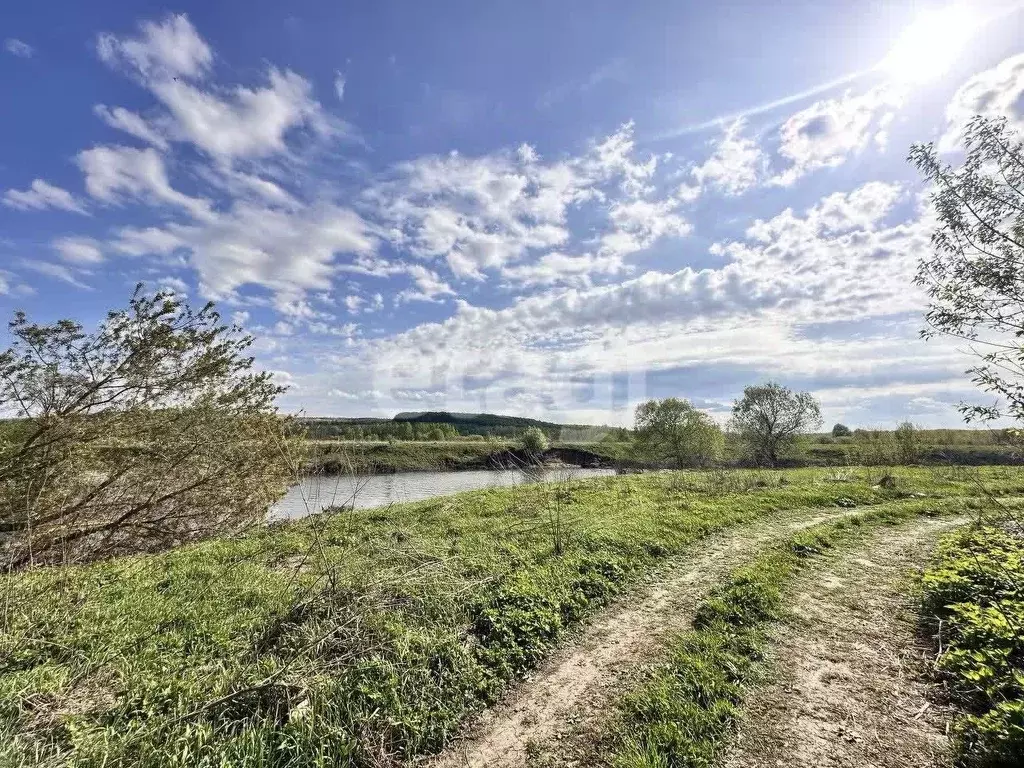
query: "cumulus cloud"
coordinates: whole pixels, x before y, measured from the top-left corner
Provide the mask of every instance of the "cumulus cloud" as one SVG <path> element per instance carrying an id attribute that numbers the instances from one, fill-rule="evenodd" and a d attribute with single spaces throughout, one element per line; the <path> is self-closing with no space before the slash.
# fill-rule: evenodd
<path id="1" fill-rule="evenodd" d="M 425 301 L 434 302 L 439 301 L 440 297 L 454 295 L 455 291 L 434 272 L 421 265 L 415 264 L 408 267 L 408 273 L 413 279 L 415 283 L 415 288 L 404 290 L 397 295 L 396 302 L 401 303 L 411 301 Z"/>
<path id="2" fill-rule="evenodd" d="M 50 184 L 41 179 L 35 179 L 27 190 L 22 191 L 11 189 L 6 191 L 3 201 L 6 206 L 21 210 L 43 210 L 50 208 L 85 214 L 85 208 L 73 195 L 64 189 Z"/>
<path id="3" fill-rule="evenodd" d="M 726 127 L 723 135 L 715 142 L 712 154 L 703 164 L 694 167 L 691 172 L 698 194 L 701 187 L 710 187 L 728 195 L 739 195 L 755 186 L 762 176 L 765 159 L 763 153 L 755 140 L 741 135 L 746 123 L 742 120 L 737 120 Z M 695 193 L 692 188 L 688 187 L 682 191 L 684 201 L 693 200 Z"/>
<path id="4" fill-rule="evenodd" d="M 1008 118 L 1016 130 L 1024 130 L 1024 54 L 1018 54 L 1007 58 L 994 67 L 972 77 L 956 91 L 946 108 L 947 129 L 940 143 L 942 149 L 947 152 L 957 146 L 967 122 L 976 115 Z"/>
<path id="5" fill-rule="evenodd" d="M 334 87 L 336 95 L 339 101 L 343 101 L 344 97 L 346 82 L 346 77 L 340 72 L 335 72 Z"/>
<path id="6" fill-rule="evenodd" d="M 512 283 L 523 286 L 548 286 L 562 284 L 586 287 L 590 285 L 595 277 L 601 276 L 614 275 L 626 269 L 620 256 L 612 254 L 598 256 L 590 253 L 575 256 L 557 252 L 550 252 L 531 264 L 502 268 L 501 275 Z"/>
<path id="7" fill-rule="evenodd" d="M 631 123 L 607 138 L 594 142 L 583 155 L 545 162 L 530 145 L 522 145 L 513 152 L 501 152 L 470 158 L 457 153 L 425 157 L 396 167 L 389 178 L 368 190 L 363 197 L 371 210 L 390 224 L 389 239 L 395 245 L 422 259 L 443 258 L 455 277 L 482 279 L 486 270 L 501 270 L 562 246 L 571 238 L 566 217 L 586 204 L 596 206 L 606 219 L 600 245 L 603 257 L 622 256 L 647 248 L 658 238 L 685 235 L 690 227 L 676 211 L 679 201 L 671 195 L 659 198 L 650 182 L 656 166 L 656 158 L 636 158 Z"/>
<path id="8" fill-rule="evenodd" d="M 4 42 L 4 49 L 11 54 L 23 58 L 29 58 L 33 56 L 34 52 L 34 48 L 30 45 L 16 38 L 7 38 Z"/>
<path id="9" fill-rule="evenodd" d="M 869 141 L 887 126 L 893 113 L 901 104 L 904 96 L 902 89 L 889 85 L 882 85 L 861 94 L 849 92 L 838 98 L 819 101 L 791 116 L 781 125 L 779 155 L 791 164 L 771 180 L 774 184 L 788 186 L 803 176 L 818 169 L 835 167 L 844 163 L 853 154 L 863 149 Z"/>

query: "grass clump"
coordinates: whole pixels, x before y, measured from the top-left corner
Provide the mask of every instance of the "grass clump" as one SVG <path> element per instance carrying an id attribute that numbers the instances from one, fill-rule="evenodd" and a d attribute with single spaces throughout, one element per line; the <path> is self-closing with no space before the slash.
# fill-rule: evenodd
<path id="1" fill-rule="evenodd" d="M 751 563 L 734 572 L 729 582 L 713 592 L 699 606 L 691 629 L 668 640 L 667 658 L 651 670 L 647 679 L 623 698 L 605 750 L 606 762 L 618 768 L 703 768 L 713 766 L 740 708 L 744 684 L 754 663 L 762 658 L 767 623 L 780 617 L 784 585 L 808 559 L 882 524 L 895 524 L 924 510 L 915 504 L 907 504 L 892 508 L 877 509 L 801 531 L 779 546 L 769 549 Z"/>
<path id="2" fill-rule="evenodd" d="M 1018 766 L 1024 751 L 1024 540 L 1017 529 L 989 525 L 976 525 L 945 538 L 932 567 L 923 575 L 923 611 L 926 627 L 935 635 L 940 651 L 936 666 L 953 700 L 965 713 L 955 727 L 958 763 L 965 766 L 990 768 Z"/>

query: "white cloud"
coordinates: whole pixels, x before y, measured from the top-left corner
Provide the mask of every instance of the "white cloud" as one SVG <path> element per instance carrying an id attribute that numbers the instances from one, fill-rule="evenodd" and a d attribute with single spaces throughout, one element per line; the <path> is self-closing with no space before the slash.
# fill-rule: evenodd
<path id="1" fill-rule="evenodd" d="M 154 149 L 148 148 L 143 150 L 120 146 L 100 146 L 80 152 L 75 160 L 85 175 L 85 186 L 91 196 L 106 203 L 118 204 L 126 197 L 153 203 L 165 203 L 184 209 L 197 218 L 207 218 L 210 214 L 208 201 L 190 197 L 172 188 L 168 179 L 162 158 Z"/>
<path id="2" fill-rule="evenodd" d="M 330 290 L 332 278 L 340 268 L 337 257 L 342 254 L 369 256 L 375 248 L 375 242 L 364 220 L 352 210 L 324 204 L 293 213 L 246 202 L 236 202 L 229 212 L 215 215 L 208 221 L 187 225 L 172 225 L 167 230 L 190 255 L 190 262 L 199 274 L 201 291 L 218 299 L 232 296 L 235 290 L 244 285 L 259 285 L 274 291 L 281 299 L 295 301 L 305 290 Z"/>
<path id="3" fill-rule="evenodd" d="M 81 237 L 63 237 L 55 240 L 52 244 L 55 250 L 60 254 L 62 259 L 75 264 L 84 265 L 100 263 L 105 259 L 99 243 L 91 238 Z"/>
<path id="4" fill-rule="evenodd" d="M 184 240 L 169 232 L 155 227 L 141 229 L 126 227 L 118 230 L 115 239 L 110 242 L 111 246 L 120 252 L 132 256 L 139 256 L 153 254 L 166 256 L 184 245 Z"/>
<path id="5" fill-rule="evenodd" d="M 682 237 L 690 232 L 690 224 L 674 212 L 678 204 L 677 199 L 669 198 L 661 201 L 653 201 L 641 199 L 613 203 L 608 214 L 614 225 L 613 229 L 601 238 L 601 254 L 623 256 L 647 249 L 656 241 L 663 237 Z"/>
<path id="6" fill-rule="evenodd" d="M 727 126 L 722 136 L 715 144 L 713 153 L 702 165 L 694 167 L 691 172 L 698 188 L 708 186 L 718 190 L 728 195 L 739 195 L 757 184 L 763 172 L 764 156 L 756 141 L 741 135 L 746 123 L 742 120 L 737 120 Z M 693 199 L 692 188 L 688 187 L 681 194 L 682 201 L 687 202 Z"/>
<path id="7" fill-rule="evenodd" d="M 23 263 L 25 267 L 41 274 L 61 281 L 83 290 L 93 290 L 90 286 L 81 281 L 71 269 L 62 265 L 44 261 L 34 260 Z"/>
<path id="8" fill-rule="evenodd" d="M 27 190 L 22 191 L 11 189 L 5 193 L 3 201 L 6 206 L 21 210 L 42 210 L 50 208 L 85 214 L 86 210 L 72 195 L 64 189 L 50 184 L 40 179 L 35 179 Z"/>
<path id="9" fill-rule="evenodd" d="M 406 271 L 415 281 L 415 288 L 403 290 L 396 297 L 396 302 L 401 303 L 411 301 L 419 301 L 438 302 L 442 296 L 454 295 L 455 291 L 434 272 L 419 264 L 409 265 Z"/>
<path id="10" fill-rule="evenodd" d="M 626 125 L 610 137 L 594 143 L 584 155 L 544 163 L 530 145 L 522 145 L 514 152 L 501 152 L 480 157 L 466 157 L 454 152 L 445 157 L 429 156 L 398 166 L 389 178 L 363 194 L 368 206 L 390 225 L 389 238 L 393 245 L 423 259 L 444 258 L 455 277 L 482 280 L 486 270 L 499 270 L 526 261 L 531 255 L 563 247 L 572 237 L 566 222 L 569 211 L 586 205 L 605 206 L 600 212 L 605 219 L 601 256 L 622 256 L 650 247 L 659 237 L 684 235 L 690 227 L 675 211 L 679 201 L 675 198 L 657 199 L 652 180 L 658 158 L 635 159 L 631 125 Z"/>
<path id="11" fill-rule="evenodd" d="M 787 186 L 806 174 L 818 169 L 835 167 L 844 163 L 848 157 L 864 148 L 873 136 L 892 119 L 888 116 L 903 102 L 904 90 L 891 85 L 881 85 L 857 96 L 849 92 L 838 98 L 819 101 L 791 116 L 781 125 L 779 154 L 790 162 L 790 166 L 771 180 L 775 184 Z"/>
<path id="12" fill-rule="evenodd" d="M 946 108 L 947 129 L 939 145 L 946 152 L 958 146 L 965 124 L 976 115 L 1008 118 L 1015 130 L 1024 130 L 1024 53 L 1006 58 L 995 67 L 973 76 L 956 91 Z"/>
<path id="13" fill-rule="evenodd" d="M 595 256 L 589 253 L 578 256 L 573 256 L 558 252 L 553 252 L 544 255 L 536 262 L 519 266 L 502 268 L 501 275 L 507 279 L 522 286 L 565 284 L 585 287 L 590 285 L 595 276 L 613 275 L 622 272 L 625 268 L 620 257 L 616 255 Z"/>
<path id="14" fill-rule="evenodd" d="M 139 115 L 121 107 L 111 109 L 101 104 L 94 107 L 94 113 L 108 125 L 113 128 L 123 131 L 163 151 L 168 150 L 168 141 L 161 135 Z"/>
<path id="15" fill-rule="evenodd" d="M 182 80 L 159 80 L 150 85 L 153 92 L 165 105 L 173 116 L 176 139 L 189 141 L 212 156 L 227 159 L 250 157 L 262 157 L 286 151 L 286 135 L 293 129 L 306 125 L 322 135 L 330 130 L 319 104 L 312 96 L 312 90 L 308 81 L 291 71 L 281 71 L 271 68 L 268 74 L 268 86 L 255 89 L 239 86 L 224 93 L 224 98 L 196 87 Z"/>
<path id="16" fill-rule="evenodd" d="M 286 151 L 286 133 L 305 125 L 322 135 L 330 132 L 331 126 L 312 94 L 310 83 L 293 72 L 269 68 L 266 87 L 252 88 L 237 86 L 232 88 L 200 87 L 212 63 L 213 52 L 184 15 L 169 16 L 160 23 L 144 22 L 139 37 L 119 37 L 109 34 L 100 36 L 98 47 L 101 58 L 109 64 L 126 66 L 160 100 L 171 114 L 163 121 L 165 137 L 156 133 L 136 115 L 116 109 L 109 115 L 118 122 L 117 126 L 151 142 L 153 137 L 189 142 L 210 155 L 224 161 L 265 156 Z"/>
<path id="17" fill-rule="evenodd" d="M 346 76 L 340 72 L 335 72 L 334 85 L 335 92 L 339 101 L 343 101 L 346 83 Z"/>
<path id="18" fill-rule="evenodd" d="M 161 292 L 171 292 L 183 298 L 187 297 L 190 289 L 187 283 L 179 278 L 171 276 L 165 276 L 155 281 L 157 290 Z"/>
<path id="19" fill-rule="evenodd" d="M 11 54 L 23 58 L 29 58 L 33 56 L 34 50 L 32 46 L 16 38 L 7 38 L 4 42 L 4 49 Z"/>
<path id="20" fill-rule="evenodd" d="M 185 14 L 168 16 L 159 23 L 146 21 L 140 25 L 140 35 L 136 37 L 120 37 L 107 33 L 100 35 L 97 42 L 97 50 L 102 60 L 108 64 L 125 66 L 146 78 L 172 79 L 176 77 L 201 78 L 211 66 L 213 58 L 212 50 L 196 31 Z"/>

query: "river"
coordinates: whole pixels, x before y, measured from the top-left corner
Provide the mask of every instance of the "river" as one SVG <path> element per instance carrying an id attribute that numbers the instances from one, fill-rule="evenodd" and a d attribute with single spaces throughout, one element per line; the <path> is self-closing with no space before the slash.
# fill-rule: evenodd
<path id="1" fill-rule="evenodd" d="M 359 508 L 371 508 L 395 503 L 415 501 L 476 489 L 500 487 L 564 479 L 568 477 L 581 479 L 615 474 L 615 470 L 566 467 L 525 472 L 518 470 L 492 470 L 439 472 L 433 471 L 402 472 L 393 474 L 348 476 L 342 475 L 313 476 L 292 487 L 270 510 L 270 519 L 294 519 L 318 512 L 329 507 L 352 506 Z"/>

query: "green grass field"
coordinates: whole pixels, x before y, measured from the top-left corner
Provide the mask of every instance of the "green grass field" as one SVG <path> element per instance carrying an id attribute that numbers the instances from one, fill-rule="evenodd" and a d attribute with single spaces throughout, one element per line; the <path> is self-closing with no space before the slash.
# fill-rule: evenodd
<path id="1" fill-rule="evenodd" d="M 537 664 L 564 632 L 659 563 L 716 531 L 768 515 L 852 506 L 899 510 L 972 505 L 983 488 L 998 494 L 1024 494 L 1024 472 L 1013 468 L 921 468 L 896 470 L 897 481 L 880 486 L 881 470 L 729 471 L 657 473 L 473 492 L 419 503 L 328 515 L 272 526 L 238 539 L 210 541 L 157 555 L 129 557 L 82 567 L 37 569 L 5 577 L 0 661 L 0 765 L 161 765 L 377 765 L 438 751 L 469 713 L 495 700 L 509 682 Z"/>

